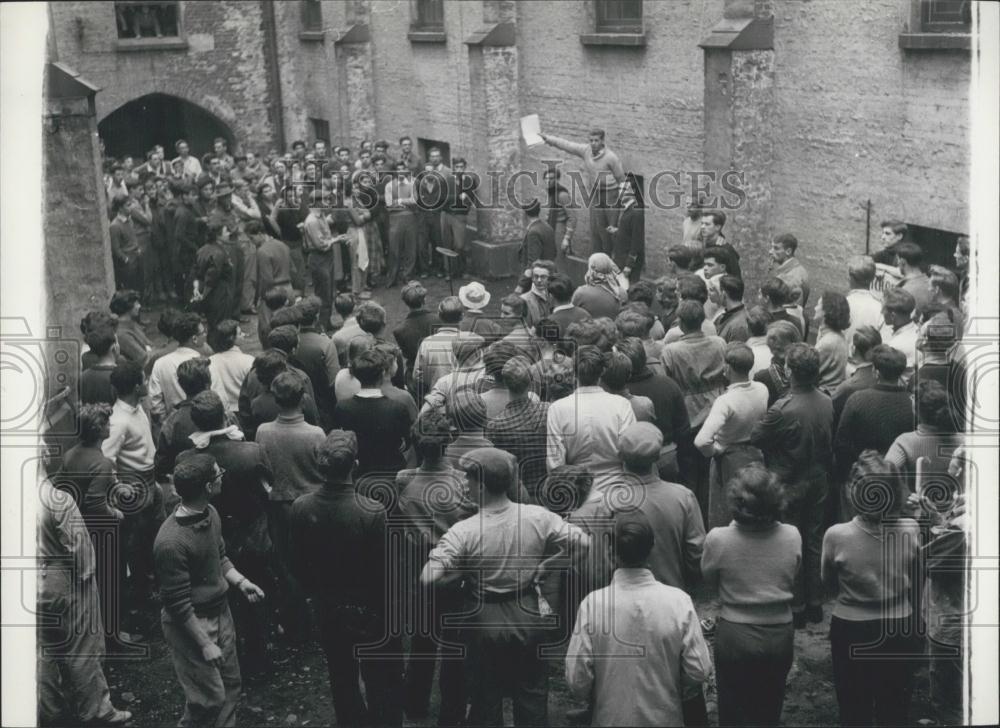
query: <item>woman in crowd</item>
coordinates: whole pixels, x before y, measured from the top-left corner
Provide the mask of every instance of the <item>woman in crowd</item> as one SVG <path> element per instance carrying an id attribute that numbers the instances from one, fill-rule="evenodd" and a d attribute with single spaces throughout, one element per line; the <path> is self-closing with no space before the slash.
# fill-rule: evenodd
<path id="1" fill-rule="evenodd" d="M 830 636 L 835 687 L 842 726 L 887 726 L 906 725 L 914 663 L 921 651 L 916 644 L 911 593 L 920 536 L 918 524 L 913 519 L 896 517 L 903 503 L 895 483 L 897 471 L 873 449 L 862 452 L 851 473 L 851 501 L 857 515 L 851 521 L 830 527 L 824 537 L 821 567 L 823 579 L 831 593 L 839 593 L 831 617 Z"/>
<path id="2" fill-rule="evenodd" d="M 590 313 L 593 318 L 606 317 L 614 320 L 627 299 L 627 290 L 619 281 L 620 271 L 607 254 L 595 252 L 588 260 L 588 269 L 585 275 L 585 284 L 574 291 L 572 303 Z"/>
<path id="3" fill-rule="evenodd" d="M 829 290 L 824 292 L 815 307 L 814 321 L 819 325 L 815 347 L 820 354 L 820 371 L 818 388 L 830 394 L 846 379 L 846 369 L 849 352 L 849 345 L 845 333 L 850 327 L 850 308 L 846 298 L 842 294 Z"/>
<path id="4" fill-rule="evenodd" d="M 717 587 L 722 607 L 716 630 L 715 655 L 720 725 L 778 725 L 781 716 L 787 674 L 792 664 L 794 635 L 791 606 L 795 578 L 801 564 L 801 538 L 796 527 L 778 521 L 783 505 L 782 485 L 762 464 L 754 464 L 739 470 L 726 486 L 733 520 L 729 526 L 714 528 L 706 536 L 701 565 L 704 581 Z"/>

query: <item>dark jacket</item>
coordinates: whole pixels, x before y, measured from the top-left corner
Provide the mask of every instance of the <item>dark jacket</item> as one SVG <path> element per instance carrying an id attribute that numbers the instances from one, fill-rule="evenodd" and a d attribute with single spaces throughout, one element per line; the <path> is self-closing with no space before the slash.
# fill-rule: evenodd
<path id="1" fill-rule="evenodd" d="M 425 309 L 421 308 L 410 311 L 405 318 L 393 331 L 393 335 L 403 354 L 408 372 L 412 369 L 421 341 L 433 333 L 435 326 L 440 324 L 438 317 L 433 313 Z"/>
<path id="2" fill-rule="evenodd" d="M 833 405 L 829 396 L 815 388 L 793 385 L 787 396 L 783 397 L 770 407 L 764 417 L 753 429 L 749 442 L 764 453 L 766 465 L 790 488 L 791 501 L 799 495 L 794 488 L 804 481 L 830 471 L 832 463 L 832 443 Z"/>
<path id="3" fill-rule="evenodd" d="M 567 330 L 571 324 L 592 318 L 591 313 L 580 307 L 575 305 L 570 308 L 550 312 L 548 317 L 559 325 L 560 337 L 565 337 Z"/>
<path id="4" fill-rule="evenodd" d="M 638 204 L 634 204 L 629 207 L 620 211 L 617 223 L 617 229 L 612 242 L 612 259 L 620 269 L 631 268 L 630 277 L 631 282 L 637 280 L 644 263 L 645 253 L 645 233 L 644 210 Z"/>
<path id="5" fill-rule="evenodd" d="M 663 444 L 666 445 L 682 441 L 689 436 L 691 427 L 689 414 L 685 402 L 684 396 L 676 382 L 669 376 L 654 373 L 648 366 L 629 381 L 628 388 L 632 395 L 648 397 L 653 402 L 656 425 L 663 435 Z"/>
<path id="6" fill-rule="evenodd" d="M 556 249 L 554 231 L 547 223 L 539 219 L 530 223 L 525 234 L 520 252 L 521 266 L 525 268 L 536 260 L 554 260 L 556 256 Z"/>

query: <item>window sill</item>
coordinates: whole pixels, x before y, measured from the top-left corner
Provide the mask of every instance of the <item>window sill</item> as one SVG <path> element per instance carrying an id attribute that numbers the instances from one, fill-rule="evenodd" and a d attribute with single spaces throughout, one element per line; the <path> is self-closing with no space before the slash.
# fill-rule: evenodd
<path id="1" fill-rule="evenodd" d="M 644 47 L 646 44 L 646 36 L 643 30 L 639 32 L 607 32 L 580 34 L 580 41 L 583 45 L 592 46 Z"/>
<path id="2" fill-rule="evenodd" d="M 971 34 L 957 33 L 900 33 L 899 38 L 899 47 L 904 50 L 971 50 Z"/>
<path id="3" fill-rule="evenodd" d="M 407 37 L 411 43 L 447 43 L 447 38 L 446 33 L 442 30 L 424 30 L 414 28 L 408 32 Z"/>
<path id="4" fill-rule="evenodd" d="M 186 39 L 178 37 L 172 37 L 168 38 L 150 38 L 128 39 L 117 39 L 116 50 L 120 52 L 129 52 L 159 50 L 184 50 L 188 49 L 189 45 Z"/>
<path id="5" fill-rule="evenodd" d="M 299 40 L 305 42 L 325 42 L 325 31 L 321 30 L 317 31 L 308 31 L 304 30 L 299 32 Z"/>

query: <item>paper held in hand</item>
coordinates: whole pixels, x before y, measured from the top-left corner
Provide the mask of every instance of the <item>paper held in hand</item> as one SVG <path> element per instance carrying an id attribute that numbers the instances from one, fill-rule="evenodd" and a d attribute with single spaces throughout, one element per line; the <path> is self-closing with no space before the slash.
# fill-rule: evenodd
<path id="1" fill-rule="evenodd" d="M 540 134 L 540 122 L 537 114 L 532 114 L 521 118 L 520 122 L 522 136 L 527 146 L 533 146 L 545 143 Z"/>

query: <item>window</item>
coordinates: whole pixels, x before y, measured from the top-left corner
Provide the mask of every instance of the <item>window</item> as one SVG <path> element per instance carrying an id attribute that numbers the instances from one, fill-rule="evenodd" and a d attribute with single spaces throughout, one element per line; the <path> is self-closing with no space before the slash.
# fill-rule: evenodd
<path id="1" fill-rule="evenodd" d="M 118 0 L 115 5 L 118 39 L 125 40 L 167 38 L 176 38 L 180 36 L 180 19 L 179 2 L 139 2 L 132 0 Z"/>
<path id="2" fill-rule="evenodd" d="M 443 0 L 416 0 L 415 5 L 415 12 L 413 25 L 415 29 L 444 31 L 444 15 Z"/>
<path id="3" fill-rule="evenodd" d="M 970 0 L 920 0 L 920 28 L 921 32 L 929 33 L 933 32 L 942 33 L 970 33 L 972 24 Z"/>
<path id="4" fill-rule="evenodd" d="M 329 144 L 330 138 L 330 126 L 328 121 L 324 119 L 314 118 L 309 118 L 309 122 L 312 128 L 313 138 L 314 140 L 323 140 Z"/>
<path id="5" fill-rule="evenodd" d="M 417 138 L 417 154 L 427 163 L 430 149 L 435 147 L 440 150 L 443 163 L 447 166 L 450 166 L 450 145 L 446 142 L 431 139 Z"/>
<path id="6" fill-rule="evenodd" d="M 600 32 L 621 33 L 642 32 L 642 0 L 596 0 L 596 30 Z"/>
<path id="7" fill-rule="evenodd" d="M 321 3 L 317 0 L 303 0 L 300 2 L 301 16 L 301 30 L 304 32 L 320 32 L 323 30 L 322 9 Z"/>

